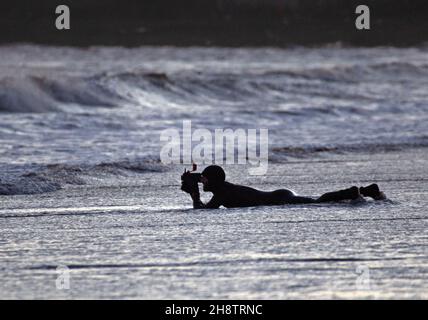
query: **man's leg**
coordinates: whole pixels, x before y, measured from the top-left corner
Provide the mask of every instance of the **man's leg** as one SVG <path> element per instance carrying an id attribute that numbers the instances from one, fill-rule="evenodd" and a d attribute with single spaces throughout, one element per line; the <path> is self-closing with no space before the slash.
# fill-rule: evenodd
<path id="1" fill-rule="evenodd" d="M 360 193 L 358 187 L 355 186 L 351 187 L 351 188 L 323 194 L 323 195 L 316 200 L 316 202 L 320 203 L 325 202 L 336 202 L 344 200 L 352 200 L 356 199 L 360 197 Z"/>
<path id="2" fill-rule="evenodd" d="M 315 199 L 308 197 L 304 197 L 295 195 L 292 191 L 284 189 L 280 189 L 282 190 L 276 190 L 271 193 L 272 197 L 272 204 L 282 205 L 287 204 L 304 204 L 315 203 L 316 201 Z"/>
<path id="3" fill-rule="evenodd" d="M 292 196 L 287 199 L 287 204 L 305 204 L 316 203 L 317 201 L 318 200 L 309 197 L 297 196 Z"/>

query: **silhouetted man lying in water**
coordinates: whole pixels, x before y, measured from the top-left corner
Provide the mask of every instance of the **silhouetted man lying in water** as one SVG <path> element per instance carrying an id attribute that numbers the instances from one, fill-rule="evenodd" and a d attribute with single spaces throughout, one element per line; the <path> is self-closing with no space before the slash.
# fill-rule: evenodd
<path id="1" fill-rule="evenodd" d="M 195 173 L 187 171 L 181 176 L 182 182 L 181 189 L 191 195 L 194 209 L 209 208 L 218 208 L 222 206 L 229 208 L 240 207 L 262 206 L 292 204 L 324 203 L 325 202 L 336 202 L 344 200 L 354 200 L 360 198 L 361 196 L 370 197 L 376 200 L 382 200 L 386 199 L 385 195 L 379 189 L 377 184 L 359 188 L 355 186 L 347 189 L 326 193 L 317 199 L 308 197 L 297 196 L 291 190 L 281 189 L 270 192 L 261 191 L 245 186 L 230 183 L 225 180 L 225 172 L 220 166 L 212 165 L 206 168 L 200 173 Z M 200 198 L 198 182 L 203 183 L 203 190 L 212 192 L 214 196 L 208 203 L 203 204 Z"/>

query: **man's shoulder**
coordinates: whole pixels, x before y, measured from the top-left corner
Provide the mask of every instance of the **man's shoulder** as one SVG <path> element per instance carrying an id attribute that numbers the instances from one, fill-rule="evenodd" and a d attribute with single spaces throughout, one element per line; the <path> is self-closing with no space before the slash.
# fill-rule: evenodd
<path id="1" fill-rule="evenodd" d="M 231 183 L 227 181 L 226 181 L 216 188 L 216 192 L 213 192 L 215 196 L 215 194 L 220 194 L 229 193 L 235 190 L 237 190 L 243 187 L 237 184 Z"/>
<path id="2" fill-rule="evenodd" d="M 224 189 L 235 188 L 243 187 L 242 185 L 236 184 L 226 181 L 225 181 L 222 186 Z"/>
<path id="3" fill-rule="evenodd" d="M 232 183 L 225 181 L 223 185 L 223 190 L 229 191 L 230 190 L 244 190 L 248 191 L 251 190 L 255 190 L 255 189 L 248 186 L 241 185 Z"/>

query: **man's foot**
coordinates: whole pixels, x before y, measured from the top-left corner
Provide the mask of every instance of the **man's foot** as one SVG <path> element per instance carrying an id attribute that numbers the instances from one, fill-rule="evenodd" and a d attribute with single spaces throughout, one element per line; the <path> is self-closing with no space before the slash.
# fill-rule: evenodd
<path id="1" fill-rule="evenodd" d="M 366 197 L 370 197 L 374 199 L 375 200 L 385 200 L 386 198 L 385 194 L 384 193 L 380 191 L 379 186 L 376 184 L 372 184 L 366 187 L 360 187 L 360 194 Z"/>

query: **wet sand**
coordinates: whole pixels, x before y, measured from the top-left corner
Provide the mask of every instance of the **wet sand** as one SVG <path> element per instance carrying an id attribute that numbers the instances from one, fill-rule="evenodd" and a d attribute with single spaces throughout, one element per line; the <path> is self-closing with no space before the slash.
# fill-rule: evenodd
<path id="1" fill-rule="evenodd" d="M 145 173 L 132 177 L 117 178 L 114 182 L 100 182 L 98 186 L 71 186 L 57 192 L 40 195 L 2 196 L 0 214 L 0 255 L 1 265 L 0 290 L 2 299 L 16 298 L 43 299 L 67 298 L 164 299 L 313 299 L 350 298 L 377 299 L 428 298 L 428 284 L 426 277 L 428 270 L 427 232 L 428 178 L 428 149 L 421 148 L 375 153 L 342 153 L 322 152 L 312 155 L 288 157 L 287 161 L 270 163 L 268 176 L 248 177 L 246 169 L 239 166 L 227 167 L 230 181 L 269 190 L 287 186 L 300 194 L 315 195 L 334 189 L 377 182 L 388 196 L 389 201 L 353 203 L 266 207 L 240 209 L 192 210 L 189 197 L 179 190 L 178 178 L 183 167 L 177 166 L 165 172 Z M 68 266 L 70 274 L 70 290 L 56 289 L 57 266 Z"/>

